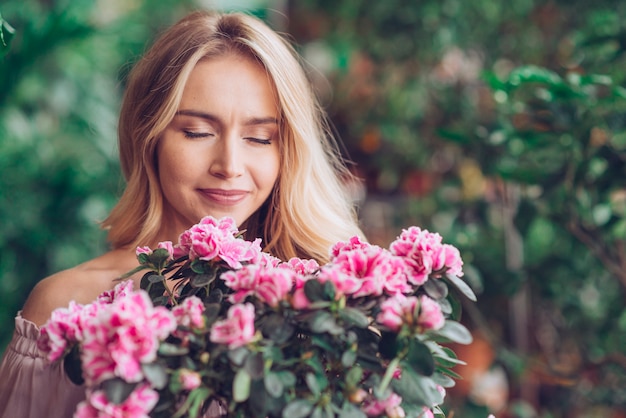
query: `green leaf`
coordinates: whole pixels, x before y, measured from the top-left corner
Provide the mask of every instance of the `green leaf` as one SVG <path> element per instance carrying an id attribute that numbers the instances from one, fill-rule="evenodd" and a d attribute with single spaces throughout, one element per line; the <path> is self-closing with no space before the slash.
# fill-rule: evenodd
<path id="1" fill-rule="evenodd" d="M 242 366 L 246 360 L 250 352 L 246 347 L 239 347 L 228 351 L 228 357 L 233 364 L 237 366 Z"/>
<path id="2" fill-rule="evenodd" d="M 448 293 L 448 288 L 446 284 L 442 280 L 438 279 L 429 279 L 424 283 L 423 288 L 430 297 L 436 300 L 442 299 L 446 297 Z"/>
<path id="3" fill-rule="evenodd" d="M 307 400 L 301 399 L 297 399 L 290 402 L 285 408 L 282 413 L 282 418 L 306 418 L 311 412 L 314 406 Z"/>
<path id="4" fill-rule="evenodd" d="M 152 284 L 156 283 L 163 282 L 165 281 L 165 277 L 163 275 L 153 274 L 152 274 L 147 277 L 148 282 Z"/>
<path id="5" fill-rule="evenodd" d="M 260 351 L 256 353 L 251 353 L 246 359 L 245 363 L 244 368 L 251 378 L 255 380 L 261 378 L 264 372 L 264 362 L 263 355 Z"/>
<path id="6" fill-rule="evenodd" d="M 339 310 L 339 317 L 345 321 L 349 324 L 361 328 L 367 328 L 370 323 L 369 318 L 360 310 L 355 308 L 347 307 L 346 308 Z"/>
<path id="7" fill-rule="evenodd" d="M 393 379 L 391 385 L 396 393 L 403 398 L 403 402 L 427 405 L 439 404 L 443 402 L 443 397 L 438 390 L 435 382 L 431 378 L 416 374 L 410 367 L 403 370 L 403 371 L 400 379 Z"/>
<path id="8" fill-rule="evenodd" d="M 367 418 L 366 414 L 358 408 L 358 407 L 351 403 L 346 401 L 339 412 L 338 418 Z"/>
<path id="9" fill-rule="evenodd" d="M 270 314 L 264 321 L 261 329 L 263 334 L 276 343 L 280 345 L 286 343 L 294 335 L 295 329 L 293 325 L 286 321 L 286 318 L 278 314 Z"/>
<path id="10" fill-rule="evenodd" d="M 142 370 L 147 379 L 151 384 L 151 386 L 157 389 L 162 389 L 167 386 L 168 380 L 168 376 L 166 367 L 159 363 L 156 362 L 152 363 L 146 363 L 142 364 Z"/>
<path id="11" fill-rule="evenodd" d="M 190 281 L 191 286 L 198 288 L 207 286 L 211 283 L 216 279 L 216 271 L 214 270 L 210 272 L 205 274 L 198 274 L 191 276 Z"/>
<path id="12" fill-rule="evenodd" d="M 64 370 L 67 375 L 71 381 L 77 385 L 81 385 L 85 382 L 83 377 L 80 356 L 80 349 L 78 343 L 71 348 L 71 349 L 67 355 L 63 359 L 63 364 Z"/>
<path id="13" fill-rule="evenodd" d="M 460 278 L 456 276 L 451 274 L 447 274 L 446 279 L 452 284 L 463 294 L 472 301 L 476 302 L 477 300 L 476 296 L 473 291 L 465 281 Z"/>
<path id="14" fill-rule="evenodd" d="M 347 350 L 343 352 L 341 359 L 342 366 L 349 368 L 354 365 L 355 361 L 356 361 L 357 355 L 356 351 L 352 350 Z"/>
<path id="15" fill-rule="evenodd" d="M 137 385 L 137 383 L 129 383 L 120 378 L 114 378 L 105 381 L 102 383 L 102 387 L 105 393 L 108 400 L 113 403 L 118 405 L 123 403 L 133 391 Z"/>
<path id="16" fill-rule="evenodd" d="M 343 328 L 338 325 L 335 320 L 332 314 L 326 311 L 318 311 L 313 314 L 309 320 L 309 325 L 312 331 L 316 333 L 322 333 L 327 332 L 334 335 L 338 335 L 344 332 Z"/>
<path id="17" fill-rule="evenodd" d="M 250 395 L 251 377 L 245 369 L 239 369 L 237 372 L 233 381 L 233 400 L 239 403 L 244 402 L 248 399 Z"/>
<path id="18" fill-rule="evenodd" d="M 413 369 L 420 374 L 426 376 L 430 376 L 434 373 L 435 367 L 433 356 L 428 346 L 414 338 L 409 341 L 409 350 L 407 354 L 406 360 Z"/>
<path id="19" fill-rule="evenodd" d="M 314 396 L 317 398 L 321 395 L 321 389 L 315 374 L 311 373 L 307 373 L 305 377 L 305 381 L 306 381 L 308 387 Z"/>
<path id="20" fill-rule="evenodd" d="M 284 390 L 284 385 L 281 379 L 277 373 L 270 372 L 265 375 L 263 380 L 264 380 L 265 389 L 269 395 L 275 398 L 279 398 L 283 394 Z"/>
<path id="21" fill-rule="evenodd" d="M 308 300 L 312 302 L 322 301 L 326 301 L 325 295 L 324 286 L 318 279 L 312 279 L 305 282 L 304 287 L 304 292 Z"/>
<path id="22" fill-rule="evenodd" d="M 363 370 L 360 366 L 356 366 L 351 368 L 350 368 L 347 373 L 345 379 L 346 385 L 351 388 L 356 388 L 359 384 L 363 376 Z"/>
<path id="23" fill-rule="evenodd" d="M 185 347 L 175 344 L 168 343 L 163 341 L 159 346 L 158 351 L 159 354 L 165 356 L 180 356 L 185 355 L 189 353 L 189 348 Z"/>
<path id="24" fill-rule="evenodd" d="M 473 339 L 471 333 L 461 324 L 455 321 L 451 320 L 447 320 L 442 328 L 438 330 L 433 332 L 433 334 L 441 336 L 447 339 L 447 340 L 461 344 L 470 344 Z"/>

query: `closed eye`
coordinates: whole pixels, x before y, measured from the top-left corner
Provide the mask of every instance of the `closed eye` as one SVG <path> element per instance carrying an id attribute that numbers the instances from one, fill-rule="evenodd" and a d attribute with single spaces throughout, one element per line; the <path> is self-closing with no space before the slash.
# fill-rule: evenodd
<path id="1" fill-rule="evenodd" d="M 260 138 L 252 137 L 244 137 L 244 139 L 251 142 L 260 144 L 264 145 L 268 145 L 272 144 L 271 139 Z"/>
<path id="2" fill-rule="evenodd" d="M 214 134 L 207 132 L 197 132 L 185 130 L 183 130 L 183 133 L 186 138 L 192 138 L 190 139 L 197 138 L 204 138 L 212 136 L 214 136 Z"/>

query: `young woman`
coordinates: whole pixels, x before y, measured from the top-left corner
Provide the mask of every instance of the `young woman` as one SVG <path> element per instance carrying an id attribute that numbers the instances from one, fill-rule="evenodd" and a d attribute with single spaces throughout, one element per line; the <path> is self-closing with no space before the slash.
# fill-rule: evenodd
<path id="1" fill-rule="evenodd" d="M 360 234 L 351 200 L 341 184 L 349 175 L 329 135 L 323 114 L 296 55 L 288 43 L 258 19 L 242 14 L 221 14 L 197 12 L 184 18 L 165 32 L 139 62 L 130 75 L 119 121 L 119 143 L 121 163 L 127 182 L 126 190 L 104 224 L 108 231 L 112 250 L 104 255 L 45 279 L 35 287 L 17 318 L 15 336 L 6 351 L 0 370 L 0 418 L 31 417 L 69 417 L 84 395 L 83 389 L 70 383 L 59 364 L 48 365 L 35 345 L 41 327 L 54 309 L 67 306 L 71 300 L 85 305 L 116 284 L 113 280 L 136 266 L 135 247 L 170 240 L 176 242 L 179 234 L 206 215 L 233 217 L 249 238 L 262 237 L 265 251 L 286 260 L 294 256 L 326 262 L 331 244 Z"/>

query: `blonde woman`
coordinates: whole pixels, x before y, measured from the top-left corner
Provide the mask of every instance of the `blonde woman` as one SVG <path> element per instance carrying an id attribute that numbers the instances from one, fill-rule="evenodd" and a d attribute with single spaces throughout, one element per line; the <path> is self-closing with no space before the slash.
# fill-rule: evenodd
<path id="1" fill-rule="evenodd" d="M 223 14 L 196 12 L 184 18 L 165 32 L 138 63 L 130 74 L 119 120 L 119 143 L 121 163 L 128 187 L 106 221 L 112 251 L 43 280 L 35 287 L 17 318 L 15 336 L 6 351 L 0 370 L 0 417 L 69 417 L 84 396 L 84 390 L 70 383 L 59 364 L 48 366 L 36 346 L 40 326 L 45 323 L 54 309 L 67 306 L 69 302 L 88 303 L 115 284 L 114 279 L 136 266 L 135 248 L 139 245 L 154 245 L 160 241 L 177 241 L 179 234 L 206 215 L 234 217 L 240 229 L 246 229 L 249 238 L 262 237 L 266 251 L 284 260 L 296 256 L 326 262 L 331 244 L 360 234 L 351 200 L 341 184 L 349 175 L 329 135 L 325 120 L 296 54 L 287 42 L 258 19 L 242 14 Z"/>

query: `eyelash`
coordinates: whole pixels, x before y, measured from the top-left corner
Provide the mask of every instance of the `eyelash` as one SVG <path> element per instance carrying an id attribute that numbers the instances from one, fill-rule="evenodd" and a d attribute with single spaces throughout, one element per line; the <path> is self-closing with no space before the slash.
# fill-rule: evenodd
<path id="1" fill-rule="evenodd" d="M 188 138 L 192 139 L 197 138 L 203 138 L 213 136 L 215 136 L 211 133 L 207 133 L 203 132 L 197 133 L 199 132 L 185 131 L 187 130 L 183 131 L 185 137 Z"/>
<path id="2" fill-rule="evenodd" d="M 199 132 L 195 132 L 184 130 L 183 133 L 185 137 L 190 139 L 203 138 L 214 136 L 215 135 L 211 133 Z M 264 145 L 271 145 L 271 139 L 260 138 L 252 137 L 244 137 L 243 139 L 257 144 Z"/>

